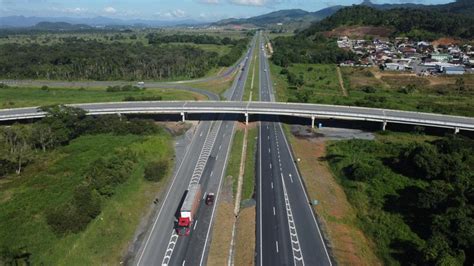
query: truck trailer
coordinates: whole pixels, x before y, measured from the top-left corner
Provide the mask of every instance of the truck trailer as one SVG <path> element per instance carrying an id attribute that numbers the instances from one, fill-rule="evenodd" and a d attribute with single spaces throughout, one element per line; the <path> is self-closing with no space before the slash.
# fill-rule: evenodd
<path id="1" fill-rule="evenodd" d="M 190 233 L 191 227 L 194 221 L 195 215 L 198 209 L 201 198 L 201 188 L 200 184 L 191 184 L 188 189 L 185 198 L 181 207 L 176 230 L 179 235 L 183 236 L 188 236 Z"/>

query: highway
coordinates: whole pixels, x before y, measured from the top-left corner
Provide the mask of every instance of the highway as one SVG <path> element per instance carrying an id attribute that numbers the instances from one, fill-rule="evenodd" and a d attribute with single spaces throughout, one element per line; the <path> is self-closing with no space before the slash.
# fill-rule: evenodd
<path id="1" fill-rule="evenodd" d="M 138 251 L 133 265 L 201 265 L 206 264 L 209 246 L 212 236 L 212 226 L 215 209 L 217 205 L 221 185 L 234 132 L 234 121 L 202 121 L 197 128 L 186 154 L 178 168 L 151 228 L 145 237 L 142 247 Z M 216 194 L 215 204 L 211 206 L 206 206 L 203 199 L 201 202 L 190 235 L 180 237 L 175 233 L 174 225 L 182 197 L 190 183 L 201 183 L 204 198 L 207 193 L 212 192 Z M 251 60 L 245 60 L 246 57 L 250 58 L 253 50 L 253 45 L 244 59 L 245 66 L 244 71 L 239 71 L 237 78 L 230 89 L 231 100 L 238 100 L 242 98 L 246 78 L 248 74 L 248 64 Z"/>
<path id="2" fill-rule="evenodd" d="M 276 122 L 261 122 L 259 127 L 257 185 L 257 265 L 331 265 L 331 260 L 321 233 L 310 205 L 289 146 L 280 123 Z M 268 60 L 262 47 L 263 41 L 259 44 L 260 58 L 260 101 L 271 102 L 275 100 L 269 69 Z"/>

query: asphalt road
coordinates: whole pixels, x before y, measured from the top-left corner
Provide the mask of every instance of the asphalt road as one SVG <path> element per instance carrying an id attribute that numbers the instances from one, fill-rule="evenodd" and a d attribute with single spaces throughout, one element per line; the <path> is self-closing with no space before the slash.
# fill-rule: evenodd
<path id="1" fill-rule="evenodd" d="M 176 265 L 201 265 L 206 264 L 209 248 L 209 244 L 212 237 L 212 225 L 216 205 L 219 199 L 219 191 L 224 173 L 234 131 L 234 122 L 228 121 L 202 121 L 198 127 L 186 154 L 180 165 L 159 211 L 142 247 L 139 251 L 134 264 L 139 265 L 157 265 L 161 264 Z M 207 206 L 201 201 L 190 235 L 178 237 L 174 232 L 174 225 L 182 197 L 190 182 L 198 182 L 202 185 L 203 197 L 208 193 L 213 191 L 216 195 L 215 204 L 211 206 Z M 231 100 L 241 100 L 246 78 L 248 74 L 248 61 L 244 58 L 245 66 L 244 71 L 238 73 L 238 77 L 230 90 Z M 201 162 L 205 165 L 201 173 L 199 168 Z"/>
<path id="2" fill-rule="evenodd" d="M 326 246 L 312 210 L 285 136 L 279 122 L 261 122 L 259 128 L 257 186 L 257 265 L 332 265 Z M 268 62 L 262 49 L 263 42 L 259 46 L 260 56 L 260 101 L 275 101 L 274 97 Z"/>

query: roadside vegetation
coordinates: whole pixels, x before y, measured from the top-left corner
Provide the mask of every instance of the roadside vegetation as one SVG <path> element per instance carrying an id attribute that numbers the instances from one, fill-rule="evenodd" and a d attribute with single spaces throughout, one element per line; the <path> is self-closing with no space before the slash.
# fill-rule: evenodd
<path id="1" fill-rule="evenodd" d="M 473 116 L 474 108 L 472 101 L 474 94 L 474 75 L 452 76 L 442 76 L 426 78 L 404 73 L 397 73 L 370 68 L 341 67 L 343 83 L 348 92 L 348 96 L 344 97 L 341 91 L 335 64 L 293 64 L 285 68 L 272 64 L 271 69 L 275 82 L 279 101 L 361 106 L 369 107 L 395 109 L 412 111 L 431 112 L 454 115 Z"/>
<path id="2" fill-rule="evenodd" d="M 115 116 L 89 117 L 82 110 L 63 106 L 44 107 L 49 115 L 38 122 L 28 125 L 16 124 L 10 127 L 0 127 L 1 170 L 0 181 L 0 264 L 14 265 L 33 264 L 63 264 L 84 265 L 97 263 L 106 264 L 118 264 L 122 255 L 140 220 L 145 208 L 162 186 L 162 181 L 170 172 L 172 148 L 170 135 L 158 125 L 146 120 L 129 120 Z"/>
<path id="3" fill-rule="evenodd" d="M 8 86 L 4 84 L 0 84 L 0 108 L 10 108 L 39 106 L 59 104 L 83 103 L 124 101 L 149 100 L 157 101 L 162 100 L 205 100 L 206 97 L 198 93 L 176 89 L 163 89 L 153 88 L 124 90 L 120 86 L 117 90 L 115 87 L 101 88 L 51 88 L 47 86 L 37 87 L 18 87 Z"/>
<path id="4" fill-rule="evenodd" d="M 422 135 L 399 134 L 387 132 L 378 135 L 376 141 L 360 140 L 339 141 L 330 143 L 326 158 L 338 182 L 343 187 L 348 199 L 356 213 L 357 223 L 374 244 L 375 253 L 385 264 L 394 265 L 416 264 L 421 265 L 469 265 L 473 263 L 474 201 L 473 188 L 474 144 L 473 140 L 458 136 L 449 136 L 441 138 L 426 137 Z"/>

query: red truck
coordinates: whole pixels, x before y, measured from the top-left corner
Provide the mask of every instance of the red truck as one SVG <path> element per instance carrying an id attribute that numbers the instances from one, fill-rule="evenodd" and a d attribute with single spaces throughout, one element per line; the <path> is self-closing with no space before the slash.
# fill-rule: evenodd
<path id="1" fill-rule="evenodd" d="M 188 189 L 184 200 L 180 210 L 180 215 L 178 219 L 178 224 L 176 230 L 179 236 L 189 236 L 194 219 L 194 217 L 198 209 L 201 198 L 201 188 L 200 184 L 191 184 Z"/>

